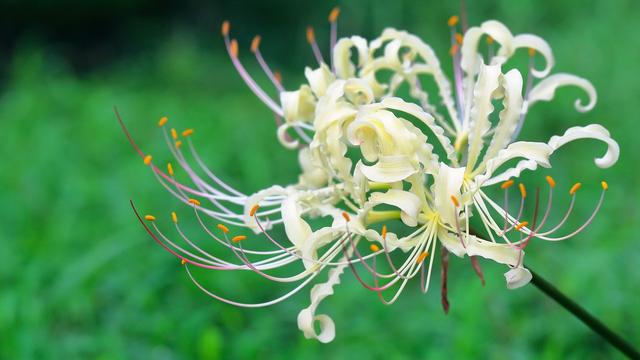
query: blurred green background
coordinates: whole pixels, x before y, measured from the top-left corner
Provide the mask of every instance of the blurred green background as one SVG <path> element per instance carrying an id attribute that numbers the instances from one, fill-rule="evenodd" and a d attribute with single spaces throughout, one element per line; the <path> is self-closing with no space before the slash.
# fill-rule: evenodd
<path id="1" fill-rule="evenodd" d="M 251 2 L 207 3 L 139 0 L 89 3 L 67 0 L 57 2 L 2 2 L 0 14 L 0 129 L 2 149 L 0 215 L 0 359 L 84 358 L 114 359 L 261 358 L 436 358 L 551 359 L 618 358 L 622 356 L 533 286 L 511 291 L 504 287 L 503 267 L 482 261 L 488 285 L 481 287 L 467 261 L 451 259 L 449 292 L 452 309 L 447 317 L 441 310 L 437 275 L 431 291 L 423 296 L 414 282 L 394 306 L 384 306 L 347 272 L 336 292 L 318 310 L 333 317 L 337 327 L 336 341 L 326 345 L 305 339 L 295 323 L 298 311 L 309 305 L 308 289 L 285 302 L 266 309 L 241 310 L 209 299 L 190 282 L 177 260 L 152 242 L 134 217 L 128 202 L 132 198 L 143 213 L 154 213 L 165 223 L 172 209 L 186 219 L 190 212 L 164 191 L 125 140 L 111 109 L 116 104 L 139 144 L 160 164 L 170 159 L 155 121 L 165 114 L 178 129 L 196 127 L 195 142 L 209 166 L 230 183 L 248 193 L 273 185 L 297 181 L 297 155 L 277 143 L 272 115 L 243 84 L 225 55 L 218 29 L 223 18 L 231 20 L 233 36 L 240 40 L 240 53 L 252 74 L 260 72 L 248 49 L 253 34 L 263 34 L 262 51 L 273 67 L 282 70 L 285 86 L 292 89 L 303 79 L 303 67 L 314 62 L 305 40 L 305 25 L 314 24 L 321 45 L 328 37 L 326 16 L 335 3 Z M 553 158 L 554 168 L 526 175 L 529 186 L 544 184 L 544 175 L 553 174 L 563 192 L 575 181 L 583 182 L 573 226 L 588 216 L 600 193 L 599 181 L 605 177 L 611 185 L 601 214 L 585 233 L 561 243 L 533 242 L 527 252 L 528 264 L 635 344 L 640 342 L 640 280 L 638 239 L 640 183 L 637 103 L 640 95 L 640 7 L 637 1 L 505 1 L 467 2 L 471 25 L 493 18 L 503 21 L 514 33 L 533 32 L 548 40 L 558 61 L 554 71 L 575 73 L 592 81 L 600 93 L 596 110 L 583 115 L 573 111 L 573 100 L 582 93 L 573 89 L 561 89 L 555 101 L 534 106 L 522 133 L 522 139 L 545 140 L 571 126 L 597 122 L 606 126 L 621 146 L 620 161 L 608 171 L 594 167 L 592 158 L 605 152 L 604 145 L 592 141 L 568 146 Z M 388 26 L 407 29 L 431 44 L 448 67 L 448 17 L 459 11 L 457 2 L 422 1 L 368 2 L 359 0 L 341 3 L 340 35 L 360 34 L 371 39 Z M 286 290 L 255 276 L 203 272 L 207 284 L 226 296 L 248 301 L 266 300 Z M 557 216 L 569 200 L 559 195 Z"/>

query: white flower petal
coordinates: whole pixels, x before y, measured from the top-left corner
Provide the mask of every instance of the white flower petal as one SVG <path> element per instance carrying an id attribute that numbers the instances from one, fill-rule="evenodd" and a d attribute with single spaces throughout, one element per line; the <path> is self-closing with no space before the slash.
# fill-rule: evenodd
<path id="1" fill-rule="evenodd" d="M 535 170 L 539 164 L 544 167 L 550 167 L 549 158 L 553 151 L 553 148 L 547 144 L 539 142 L 527 142 L 522 141 L 512 143 L 506 148 L 498 152 L 496 156 L 486 162 L 486 169 L 484 173 L 475 177 L 476 183 L 482 186 L 488 186 L 498 182 L 508 180 L 511 176 L 515 177 L 519 176 L 520 172 L 525 169 Z M 516 158 L 524 158 L 525 160 L 519 162 L 516 166 L 505 171 L 500 174 L 495 174 L 498 168 L 508 161 Z"/>
<path id="2" fill-rule="evenodd" d="M 469 256 L 480 256 L 494 261 L 500 263 L 515 266 L 519 261 L 521 256 L 525 256 L 514 246 L 506 243 L 496 243 L 491 241 L 483 240 L 473 235 L 469 235 L 466 240 L 466 251 Z"/>
<path id="3" fill-rule="evenodd" d="M 316 101 L 310 87 L 306 85 L 302 85 L 299 90 L 289 92 L 285 91 L 280 93 L 280 99 L 284 114 L 285 120 L 290 123 L 302 121 L 307 122 L 313 122 L 316 104 Z"/>
<path id="4" fill-rule="evenodd" d="M 507 289 L 516 289 L 521 287 L 529 283 L 532 279 L 532 275 L 530 271 L 521 266 L 516 268 L 511 269 L 504 274 L 507 284 Z"/>
<path id="5" fill-rule="evenodd" d="M 367 42 L 364 38 L 357 36 L 353 36 L 349 38 L 343 38 L 338 41 L 333 49 L 333 59 L 336 72 L 339 78 L 344 79 L 353 78 L 356 74 L 356 67 L 351 60 L 351 48 L 356 47 L 358 54 L 358 66 L 363 66 L 368 59 L 369 50 L 368 49 Z"/>
<path id="6" fill-rule="evenodd" d="M 373 204 L 386 204 L 397 207 L 401 210 L 401 220 L 408 226 L 417 226 L 417 216 L 421 207 L 421 200 L 414 194 L 410 192 L 401 190 L 391 189 L 384 193 L 378 192 L 372 193 L 369 198 L 369 202 Z"/>
<path id="7" fill-rule="evenodd" d="M 310 259 L 315 259 L 316 257 L 314 245 L 311 240 L 312 230 L 308 223 L 301 217 L 302 211 L 299 201 L 299 194 L 293 193 L 288 195 L 282 203 L 281 208 L 281 213 L 287 238 L 300 252 L 303 257 Z M 315 265 L 313 262 L 307 260 L 303 260 L 306 269 L 308 269 Z"/>
<path id="8" fill-rule="evenodd" d="M 601 168 L 608 168 L 617 162 L 619 155 L 619 146 L 616 141 L 611 138 L 607 129 L 598 124 L 591 124 L 583 127 L 574 127 L 570 128 L 561 136 L 554 136 L 550 139 L 548 144 L 554 151 L 568 143 L 580 139 L 593 139 L 602 141 L 606 143 L 608 147 L 606 153 L 603 157 L 595 159 L 595 164 Z"/>
<path id="9" fill-rule="evenodd" d="M 580 99 L 576 99 L 575 103 L 575 107 L 578 111 L 583 112 L 589 111 L 593 109 L 597 100 L 597 94 L 595 89 L 589 81 L 583 78 L 571 74 L 559 73 L 550 76 L 544 79 L 531 89 L 527 100 L 528 108 L 524 110 L 525 112 L 538 101 L 551 101 L 555 95 L 555 91 L 560 87 L 570 85 L 576 86 L 584 90 L 587 94 L 589 98 L 589 102 L 585 105 Z"/>
<path id="10" fill-rule="evenodd" d="M 245 203 L 243 214 L 243 219 L 245 224 L 257 234 L 261 231 L 256 222 L 254 217 L 249 215 L 251 210 L 256 204 L 260 205 L 260 202 L 267 197 L 275 195 L 286 195 L 287 191 L 283 187 L 276 185 L 262 190 L 248 197 Z M 270 229 L 272 227 L 271 223 L 267 221 L 265 222 L 261 221 L 261 225 L 262 225 L 265 231 Z"/>
<path id="11" fill-rule="evenodd" d="M 335 77 L 327 65 L 323 63 L 319 68 L 313 70 L 309 67 L 305 68 L 305 76 L 313 93 L 319 98 L 325 94 L 328 87 L 335 79 Z"/>
<path id="12" fill-rule="evenodd" d="M 466 249 L 461 242 L 459 237 L 456 234 L 448 232 L 446 229 L 440 228 L 438 232 L 438 238 L 444 247 L 451 253 L 459 257 L 463 257 L 466 253 Z"/>
<path id="13" fill-rule="evenodd" d="M 326 185 L 329 177 L 327 170 L 322 165 L 321 160 L 314 156 L 314 153 L 307 146 L 299 151 L 298 158 L 302 171 L 302 172 L 299 176 L 299 184 L 311 188 L 319 188 Z"/>
<path id="14" fill-rule="evenodd" d="M 535 50 L 545 58 L 545 66 L 543 70 L 532 69 L 531 71 L 532 75 L 538 78 L 546 77 L 550 72 L 554 64 L 554 59 L 551 48 L 546 41 L 538 36 L 531 34 L 519 34 L 513 40 L 513 44 L 514 50 L 518 48 L 526 48 Z"/>
<path id="15" fill-rule="evenodd" d="M 448 224 L 455 224 L 455 215 L 456 217 L 460 209 L 456 209 L 452 201 L 451 196 L 455 196 L 459 200 L 461 200 L 460 191 L 464 178 L 465 168 L 453 168 L 441 162 L 438 174 L 434 178 L 434 183 L 431 188 L 434 195 L 434 200 L 435 208 L 444 222 Z"/>
<path id="16" fill-rule="evenodd" d="M 407 156 L 383 156 L 379 158 L 377 163 L 371 166 L 361 164 L 361 171 L 364 176 L 372 182 L 391 183 L 403 180 L 418 171 Z"/>

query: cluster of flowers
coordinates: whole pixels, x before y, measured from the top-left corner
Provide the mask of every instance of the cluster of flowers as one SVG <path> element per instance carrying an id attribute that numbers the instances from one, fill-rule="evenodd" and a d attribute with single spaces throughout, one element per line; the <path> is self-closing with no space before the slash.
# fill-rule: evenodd
<path id="1" fill-rule="evenodd" d="M 519 184 L 520 207 L 514 211 L 509 209 L 509 195 L 521 171 L 551 166 L 550 156 L 570 141 L 591 138 L 607 143 L 606 154 L 594 162 L 603 169 L 616 163 L 620 149 L 604 127 L 594 124 L 569 128 L 563 135 L 551 137 L 548 142 L 516 141 L 529 109 L 538 102 L 551 100 L 559 86 L 574 85 L 586 91 L 588 102 L 577 100 L 574 107 L 581 112 L 593 109 L 597 92 L 588 80 L 566 73 L 550 74 L 554 61 L 551 49 L 543 39 L 531 34 L 513 35 L 506 26 L 494 19 L 461 31 L 457 16 L 449 19 L 454 80 L 452 86 L 432 48 L 415 35 L 388 27 L 372 42 L 356 35 L 337 40 L 338 8 L 331 11 L 330 61 L 325 63 L 311 27 L 306 33 L 319 67 L 304 69 L 307 82 L 294 91 L 285 91 L 278 73 L 271 70 L 260 51 L 260 37 L 255 38 L 250 48 L 280 97 L 274 100 L 254 81 L 240 61 L 237 41 L 230 38 L 229 22 L 223 23 L 222 32 L 231 61 L 249 87 L 275 115 L 278 126 L 277 137 L 286 148 L 298 150 L 301 173 L 297 183 L 287 186 L 272 186 L 249 196 L 225 183 L 206 167 L 191 142 L 191 128 L 179 135 L 174 129 L 166 130 L 167 117 L 159 122 L 170 150 L 192 185 L 177 181 L 171 163 L 164 171 L 130 140 L 158 180 L 173 196 L 192 207 L 205 232 L 238 260 L 234 263 L 203 250 L 181 230 L 175 212 L 171 216 L 178 234 L 189 247 L 185 249 L 161 232 L 153 215 L 137 216 L 155 240 L 180 259 L 193 282 L 212 297 L 237 306 L 256 307 L 271 305 L 292 296 L 312 281 L 326 268 L 329 280 L 311 288 L 311 305 L 299 313 L 298 324 L 305 336 L 329 343 L 335 336 L 335 325 L 329 316 L 316 313 L 316 307 L 329 295 L 348 266 L 363 286 L 376 293 L 384 303 L 394 303 L 409 281 L 418 275 L 422 292 L 428 291 L 436 252 L 440 244 L 442 304 L 446 312 L 449 307 L 446 290 L 448 254 L 469 258 L 473 268 L 484 284 L 478 256 L 508 266 L 505 276 L 508 288 L 517 288 L 529 283 L 532 274 L 523 266 L 524 248 L 535 238 L 550 241 L 564 240 L 583 230 L 598 212 L 608 185 L 602 181 L 602 194 L 591 216 L 578 229 L 565 230 L 563 226 L 572 212 L 580 182 L 570 187 L 571 202 L 564 216 L 556 222 L 549 218 L 556 182 L 547 175 L 547 207 L 541 206 L 539 191 L 529 197 L 523 184 Z M 269 280 L 298 283 L 294 289 L 273 301 L 255 304 L 228 300 L 204 288 L 188 269 L 192 266 L 216 270 L 252 271 Z M 529 65 L 524 77 L 518 69 L 507 67 L 508 60 L 521 49 L 529 53 Z M 230 235 L 230 227 L 247 227 L 258 233 L 258 239 Z M 482 188 L 497 186 L 505 192 L 502 205 L 490 198 Z M 260 241 L 260 237 L 275 247 L 270 252 L 247 248 L 246 241 Z M 271 270 L 299 263 L 296 273 L 286 277 L 273 275 Z M 469 226 L 472 215 L 481 221 L 487 238 L 481 238 Z M 314 229 L 310 218 L 331 217 L 332 225 Z M 439 94 L 425 92 L 421 82 L 431 77 Z M 287 239 L 277 239 L 269 229 L 282 223 Z M 525 203 L 534 203 L 533 217 L 524 220 Z M 209 229 L 201 215 L 218 220 L 217 229 Z M 194 168 L 184 155 L 185 146 L 200 170 Z M 398 97 L 403 88 L 409 91 L 405 99 Z M 386 230 L 391 221 L 399 231 Z M 545 66 L 535 66 L 542 59 Z"/>

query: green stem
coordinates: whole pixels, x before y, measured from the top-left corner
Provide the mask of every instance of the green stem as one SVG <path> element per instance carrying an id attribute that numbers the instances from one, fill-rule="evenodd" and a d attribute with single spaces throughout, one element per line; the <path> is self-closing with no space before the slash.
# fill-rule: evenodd
<path id="1" fill-rule="evenodd" d="M 553 299 L 559 304 L 579 319 L 593 331 L 599 335 L 610 344 L 630 358 L 635 359 L 640 359 L 640 352 L 625 340 L 575 302 L 569 298 L 535 272 L 528 268 L 533 276 L 531 283 L 534 285 L 546 295 Z"/>

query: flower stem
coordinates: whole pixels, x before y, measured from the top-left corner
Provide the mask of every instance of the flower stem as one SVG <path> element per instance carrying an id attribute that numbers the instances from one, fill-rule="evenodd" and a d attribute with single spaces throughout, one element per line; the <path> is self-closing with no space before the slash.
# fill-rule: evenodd
<path id="1" fill-rule="evenodd" d="M 579 319 L 593 331 L 599 335 L 610 344 L 630 358 L 635 359 L 640 359 L 640 352 L 616 333 L 609 328 L 579 305 L 565 295 L 539 275 L 529 268 L 533 277 L 531 283 L 534 285 L 546 295 L 553 299 L 559 304 Z"/>

